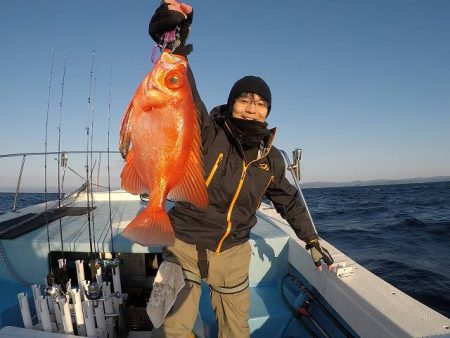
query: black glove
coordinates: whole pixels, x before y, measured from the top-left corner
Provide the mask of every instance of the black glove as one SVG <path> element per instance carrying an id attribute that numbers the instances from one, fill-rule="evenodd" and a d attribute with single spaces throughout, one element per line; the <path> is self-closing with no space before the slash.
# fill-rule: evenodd
<path id="1" fill-rule="evenodd" d="M 149 23 L 149 34 L 157 44 L 162 44 L 165 32 L 173 31 L 177 27 L 179 28 L 178 37 L 175 43 L 175 48 L 174 53 L 184 55 L 189 54 L 192 50 L 192 45 L 184 45 L 189 34 L 190 28 L 193 18 L 193 11 L 187 14 L 184 14 L 176 10 L 169 9 L 169 5 L 166 3 L 162 3 L 158 9 L 156 10 Z"/>
<path id="2" fill-rule="evenodd" d="M 329 266 L 331 266 L 334 262 L 334 261 L 327 249 L 321 246 L 318 236 L 317 235 L 308 239 L 305 248 L 307 250 L 309 250 L 315 265 L 317 267 L 321 266 L 321 260 L 327 264 Z"/>

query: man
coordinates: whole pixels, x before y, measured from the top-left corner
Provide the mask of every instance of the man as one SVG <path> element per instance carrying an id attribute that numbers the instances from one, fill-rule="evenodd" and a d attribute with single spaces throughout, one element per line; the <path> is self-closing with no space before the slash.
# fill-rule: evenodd
<path id="1" fill-rule="evenodd" d="M 219 337 L 249 337 L 249 299 L 248 276 L 251 251 L 249 239 L 251 229 L 256 223 L 256 212 L 264 195 L 270 199 L 278 212 L 288 221 L 299 238 L 307 243 L 313 255 L 316 266 L 321 270 L 321 259 L 331 268 L 333 261 L 327 250 L 320 246 L 317 234 L 297 190 L 285 179 L 285 164 L 280 152 L 272 145 L 277 128 L 268 129 L 265 121 L 271 110 L 271 90 L 264 80 L 255 76 L 246 76 L 236 82 L 232 87 L 226 104 L 213 109 L 209 115 L 197 92 L 194 79 L 189 68 L 188 73 L 193 94 L 200 112 L 204 168 L 209 201 L 208 207 L 202 210 L 186 202 L 177 202 L 169 212 L 176 238 L 174 246 L 165 248 L 163 254 L 164 260 L 181 265 L 186 277 L 186 284 L 179 294 L 163 325 L 152 332 L 152 337 L 188 337 L 193 327 L 197 314 L 201 289 L 199 282 L 201 278 L 211 286 L 211 299 L 218 323 Z M 156 42 L 160 44 L 164 32 L 173 30 L 177 26 L 181 29 L 174 53 L 187 56 L 189 49 L 185 42 L 193 16 L 192 7 L 172 0 L 165 0 L 155 13 L 150 22 L 149 33 Z"/>

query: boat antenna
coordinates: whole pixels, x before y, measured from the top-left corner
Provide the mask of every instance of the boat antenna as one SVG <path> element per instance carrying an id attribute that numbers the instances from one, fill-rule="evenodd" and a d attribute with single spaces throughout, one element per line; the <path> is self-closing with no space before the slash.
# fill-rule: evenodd
<path id="1" fill-rule="evenodd" d="M 115 258 L 115 254 L 113 236 L 112 219 L 111 196 L 111 191 L 110 168 L 110 122 L 111 104 L 112 70 L 112 66 L 110 67 L 109 88 L 108 110 L 107 119 L 108 123 L 107 124 L 107 162 L 108 184 L 108 191 L 109 213 L 109 222 L 110 228 L 111 246 L 111 250 L 112 258 Z"/>
<path id="2" fill-rule="evenodd" d="M 63 75 L 61 85 L 61 96 L 59 104 L 59 113 L 58 136 L 58 152 L 57 150 L 58 158 L 58 168 L 57 172 L 58 178 L 58 208 L 61 209 L 61 176 L 60 172 L 61 162 L 61 136 L 62 114 L 64 91 L 65 78 L 67 63 L 67 58 L 65 55 L 64 60 Z M 62 221 L 60 216 L 59 219 L 60 240 L 61 244 L 61 256 L 64 263 L 64 246 L 62 226 Z"/>
<path id="3" fill-rule="evenodd" d="M 91 108 L 91 97 L 92 93 L 93 75 L 93 71 L 95 59 L 95 50 L 93 50 L 92 55 L 92 59 L 90 75 L 90 83 L 88 101 L 88 109 L 86 131 L 87 140 L 86 149 L 86 191 L 87 209 L 88 229 L 89 233 L 90 255 L 90 259 L 93 259 L 92 231 L 91 224 L 90 196 L 89 170 L 89 123 Z"/>
<path id="4" fill-rule="evenodd" d="M 55 56 L 55 48 L 53 48 L 52 51 L 51 65 L 50 70 L 48 90 L 47 105 L 46 113 L 45 128 L 45 144 L 44 149 L 45 147 L 44 153 L 45 151 L 44 160 L 44 189 L 45 211 L 45 217 L 44 215 L 45 221 L 47 234 L 48 248 L 49 255 L 51 251 L 50 240 L 48 222 L 48 212 L 47 179 L 47 155 L 48 151 L 47 147 L 48 135 L 48 126 L 49 116 L 50 102 L 52 82 L 54 62 Z M 51 271 L 51 261 L 49 258 L 49 271 Z"/>

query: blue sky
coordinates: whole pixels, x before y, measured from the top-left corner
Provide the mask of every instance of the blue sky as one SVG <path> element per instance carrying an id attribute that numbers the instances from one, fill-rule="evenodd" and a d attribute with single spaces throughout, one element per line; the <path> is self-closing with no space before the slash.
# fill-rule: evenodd
<path id="1" fill-rule="evenodd" d="M 263 77 L 272 89 L 273 107 L 268 122 L 279 129 L 275 145 L 290 152 L 295 147 L 303 148 L 303 178 L 305 182 L 406 178 L 420 176 L 450 175 L 450 19 L 450 2 L 445 0 L 418 1 L 408 0 L 352 1 L 204 1 L 191 1 L 195 12 L 190 41 L 195 47 L 190 59 L 200 93 L 208 109 L 225 102 L 231 85 L 242 76 L 250 74 Z M 152 66 L 150 59 L 153 43 L 147 34 L 148 20 L 160 1 L 0 1 L 0 109 L 2 121 L 0 125 L 0 154 L 44 150 L 45 118 L 52 49 L 56 50 L 51 92 L 48 148 L 56 151 L 63 64 L 66 55 L 67 65 L 62 113 L 61 149 L 85 150 L 88 109 L 89 75 L 93 50 L 95 50 L 94 149 L 106 149 L 109 73 L 112 66 L 111 133 L 111 149 L 117 149 L 119 127 L 123 112 L 139 83 Z M 0 187 L 14 186 L 21 160 L 0 159 L 1 170 Z M 25 186 L 43 174 L 43 158 L 28 161 L 24 174 Z M 116 156 L 112 161 L 113 184 L 117 183 L 122 163 Z M 69 164 L 76 172 L 83 172 L 83 158 L 69 158 Z"/>

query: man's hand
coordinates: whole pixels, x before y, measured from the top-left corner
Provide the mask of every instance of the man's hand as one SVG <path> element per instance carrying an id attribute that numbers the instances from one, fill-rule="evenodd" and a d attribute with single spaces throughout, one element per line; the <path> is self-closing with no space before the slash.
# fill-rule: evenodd
<path id="1" fill-rule="evenodd" d="M 175 0 L 164 0 L 160 6 L 155 12 L 150 21 L 149 26 L 149 33 L 152 38 L 157 44 L 161 44 L 164 33 L 174 30 L 176 27 L 180 27 L 179 38 L 176 42 L 176 50 L 182 51 L 183 48 L 188 35 L 193 18 L 193 11 L 192 7 L 184 3 L 180 3 Z"/>
<path id="2" fill-rule="evenodd" d="M 327 249 L 321 246 L 318 236 L 317 235 L 307 240 L 307 244 L 305 247 L 306 250 L 310 250 L 310 253 L 314 262 L 314 263 L 319 271 L 322 271 L 322 265 L 321 260 L 327 264 L 328 266 L 328 270 L 331 270 L 334 261 Z"/>

